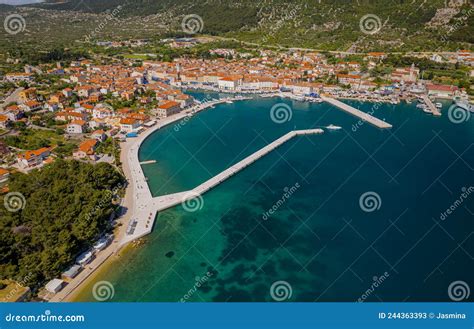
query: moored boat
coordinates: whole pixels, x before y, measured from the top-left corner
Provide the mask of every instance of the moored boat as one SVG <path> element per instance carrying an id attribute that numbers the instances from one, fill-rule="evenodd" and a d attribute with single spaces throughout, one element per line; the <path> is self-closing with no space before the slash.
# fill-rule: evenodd
<path id="1" fill-rule="evenodd" d="M 327 126 L 326 129 L 331 130 L 338 130 L 342 129 L 342 127 L 331 124 Z"/>
<path id="2" fill-rule="evenodd" d="M 456 100 L 455 102 L 456 106 L 460 108 L 470 112 L 474 112 L 474 105 L 471 104 L 467 101 L 460 100 Z"/>

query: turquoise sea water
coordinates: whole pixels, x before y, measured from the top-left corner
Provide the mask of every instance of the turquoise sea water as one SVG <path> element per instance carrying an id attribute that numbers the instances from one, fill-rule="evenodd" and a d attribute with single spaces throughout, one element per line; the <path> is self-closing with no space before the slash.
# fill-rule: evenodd
<path id="1" fill-rule="evenodd" d="M 271 286 L 283 280 L 289 301 L 408 301 L 449 301 L 448 286 L 459 279 L 474 289 L 473 270 L 474 239 L 473 230 L 474 193 L 463 200 L 449 216 L 441 215 L 461 197 L 463 187 L 474 186 L 474 119 L 456 125 L 448 119 L 448 103 L 444 103 L 443 116 L 438 118 L 427 115 L 412 104 L 380 105 L 374 115 L 394 125 L 392 130 L 380 130 L 368 124 L 359 124 L 358 119 L 327 104 L 310 104 L 274 98 L 250 100 L 220 105 L 194 116 L 191 120 L 166 127 L 153 135 L 144 142 L 139 155 L 141 161 L 157 160 L 156 164 L 143 166 L 154 196 L 189 190 L 291 130 L 313 128 L 334 124 L 344 127 L 339 131 L 327 131 L 322 135 L 295 138 L 206 194 L 194 212 L 179 206 L 159 214 L 153 231 L 143 246 L 129 253 L 113 265 L 113 270 L 95 279 L 111 281 L 115 291 L 113 301 L 272 301 Z M 270 109 L 277 103 L 287 103 L 292 109 L 292 119 L 279 125 L 271 120 Z M 368 191 L 379 196 L 374 212 L 366 212 L 361 207 L 359 198 Z M 374 111 L 374 104 L 345 101 L 365 111 Z M 89 289 L 80 300 L 94 300 Z M 283 196 L 291 189 L 290 197 Z"/>

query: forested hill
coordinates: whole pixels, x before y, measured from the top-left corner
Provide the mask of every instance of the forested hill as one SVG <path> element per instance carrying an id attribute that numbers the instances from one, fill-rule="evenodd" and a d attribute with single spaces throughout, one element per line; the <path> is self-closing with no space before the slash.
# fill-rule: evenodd
<path id="1" fill-rule="evenodd" d="M 351 48 L 398 50 L 429 50 L 454 47 L 467 47 L 474 42 L 474 11 L 472 1 L 466 0 L 309 0 L 265 0 L 261 1 L 249 0 L 111 0 L 51 0 L 44 4 L 29 5 L 36 8 L 51 9 L 79 13 L 107 14 L 119 7 L 121 18 L 142 16 L 141 25 L 133 29 L 141 29 L 144 36 L 149 36 L 151 32 L 158 33 L 158 26 L 166 28 L 166 32 L 180 32 L 182 18 L 187 15 L 198 15 L 202 20 L 203 25 L 199 32 L 206 34 L 234 37 L 244 41 L 249 41 L 257 43 L 309 48 L 343 50 Z"/>
<path id="2" fill-rule="evenodd" d="M 57 276 L 74 262 L 75 257 L 91 245 L 110 225 L 109 220 L 114 208 L 113 202 L 114 194 L 119 192 L 125 183 L 124 179 L 111 165 L 103 163 L 95 165 L 74 161 L 59 160 L 41 170 L 34 171 L 27 175 L 18 173 L 13 175 L 9 184 L 10 193 L 0 196 L 1 207 L 0 208 L 0 279 L 13 279 L 24 282 L 31 287 L 37 287 L 46 281 Z"/>

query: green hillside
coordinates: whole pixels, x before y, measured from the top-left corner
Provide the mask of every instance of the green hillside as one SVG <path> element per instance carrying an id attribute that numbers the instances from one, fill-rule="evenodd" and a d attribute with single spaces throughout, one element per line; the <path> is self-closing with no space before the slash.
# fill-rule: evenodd
<path id="1" fill-rule="evenodd" d="M 70 1 L 49 1 L 44 4 L 32 5 L 21 8 L 32 19 L 28 22 L 37 29 L 29 31 L 35 40 L 42 36 L 41 27 L 46 27 L 53 36 L 52 40 L 59 39 L 63 41 L 78 39 L 92 27 L 96 26 L 115 10 L 119 12 L 116 20 L 108 22 L 102 32 L 101 38 L 154 37 L 161 35 L 183 35 L 181 26 L 182 18 L 187 15 L 194 14 L 202 18 L 203 25 L 200 33 L 237 38 L 244 41 L 261 44 L 333 50 L 365 51 L 370 50 L 416 51 L 429 50 L 455 50 L 461 48 L 470 48 L 474 40 L 474 11 L 472 1 L 462 0 L 360 0 L 356 1 L 342 0 L 266 0 L 262 1 L 246 0 L 236 1 L 214 0 L 72 0 Z M 64 15 L 71 15 L 70 24 L 60 21 L 63 25 L 59 31 L 62 35 L 56 36 L 55 18 Z M 41 8 L 41 15 L 36 16 L 33 8 Z"/>

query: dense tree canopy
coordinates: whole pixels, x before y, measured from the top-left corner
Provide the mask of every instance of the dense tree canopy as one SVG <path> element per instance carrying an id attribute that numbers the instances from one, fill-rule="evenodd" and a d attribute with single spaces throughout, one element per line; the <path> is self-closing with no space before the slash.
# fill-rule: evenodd
<path id="1" fill-rule="evenodd" d="M 76 255 L 92 244 L 95 239 L 108 228 L 110 216 L 114 210 L 112 191 L 117 191 L 124 183 L 123 177 L 111 166 L 104 163 L 93 165 L 75 161 L 56 160 L 56 162 L 30 174 L 14 174 L 9 184 L 10 193 L 20 193 L 24 198 L 24 208 L 16 212 L 8 211 L 4 203 L 8 195 L 1 196 L 0 213 L 0 279 L 9 278 L 19 280 L 28 279 L 28 284 L 35 286 L 56 276 L 75 260 Z"/>

